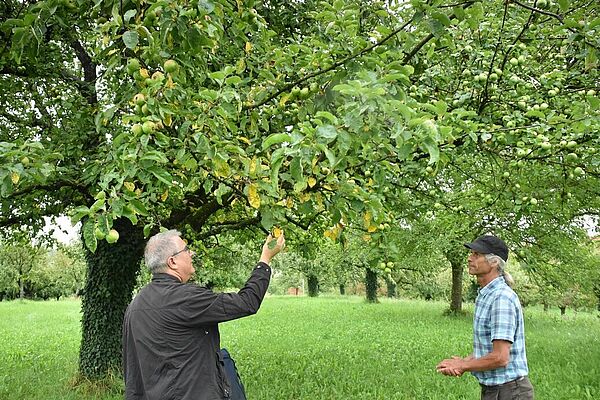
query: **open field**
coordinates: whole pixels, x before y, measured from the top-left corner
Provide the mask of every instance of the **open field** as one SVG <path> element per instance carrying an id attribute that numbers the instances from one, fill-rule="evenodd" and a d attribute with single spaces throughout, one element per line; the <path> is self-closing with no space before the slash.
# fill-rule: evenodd
<path id="1" fill-rule="evenodd" d="M 268 297 L 256 316 L 226 323 L 221 326 L 223 346 L 228 348 L 236 360 L 250 400 L 337 399 L 478 399 L 478 385 L 473 377 L 466 375 L 459 379 L 440 376 L 435 371 L 435 365 L 441 359 L 451 355 L 465 355 L 470 351 L 471 335 L 471 317 L 442 317 L 446 304 L 418 301 L 384 299 L 381 304 L 367 304 L 359 297 L 326 297 L 314 299 L 303 297 Z M 0 400 L 67 399 L 122 399 L 121 384 L 116 382 L 111 392 L 100 393 L 81 386 L 73 390 L 72 384 L 77 366 L 80 331 L 79 301 L 73 300 L 43 302 L 19 301 L 0 303 Z M 532 380 L 536 390 L 536 397 L 541 400 L 600 399 L 600 319 L 596 314 L 580 313 L 560 317 L 557 312 L 544 313 L 539 309 L 527 308 L 526 313 L 527 348 Z"/>

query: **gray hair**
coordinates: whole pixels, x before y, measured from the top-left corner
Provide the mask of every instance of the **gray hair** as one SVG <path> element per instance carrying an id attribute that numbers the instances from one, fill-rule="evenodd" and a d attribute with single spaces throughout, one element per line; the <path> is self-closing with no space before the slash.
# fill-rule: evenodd
<path id="1" fill-rule="evenodd" d="M 514 283 L 514 279 L 512 277 L 509 273 L 505 271 L 506 261 L 499 256 L 492 253 L 488 253 L 490 254 L 485 254 L 486 261 L 492 265 L 496 265 L 497 270 L 500 276 L 503 276 L 507 284 L 512 287 Z"/>
<path id="2" fill-rule="evenodd" d="M 173 229 L 156 234 L 149 239 L 146 245 L 144 253 L 145 263 L 152 273 L 159 273 L 167 271 L 167 260 L 173 253 L 177 251 L 176 244 L 174 238 L 182 236 L 178 230 Z"/>

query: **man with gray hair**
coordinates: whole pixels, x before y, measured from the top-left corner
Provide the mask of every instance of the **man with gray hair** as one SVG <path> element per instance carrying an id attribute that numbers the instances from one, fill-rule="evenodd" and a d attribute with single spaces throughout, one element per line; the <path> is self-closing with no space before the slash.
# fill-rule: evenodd
<path id="1" fill-rule="evenodd" d="M 266 293 L 270 281 L 271 271 L 269 264 L 272 258 L 284 248 L 286 242 L 282 233 L 276 240 L 269 235 L 262 248 L 260 259 L 243 288 L 236 293 L 215 293 L 206 288 L 187 283 L 195 270 L 192 263 L 194 252 L 189 249 L 178 231 L 171 230 L 154 235 L 148 240 L 145 250 L 145 261 L 153 276 L 152 281 L 139 292 L 126 310 L 123 327 L 123 360 L 126 400 L 200 400 L 233 399 L 237 382 L 227 378 L 224 359 L 228 355 L 221 352 L 220 345 L 219 323 L 255 314 L 258 310 Z"/>
<path id="2" fill-rule="evenodd" d="M 529 400 L 534 398 L 533 388 L 528 378 L 528 367 L 526 358 L 523 313 L 518 297 L 505 280 L 504 268 L 509 254 L 508 246 L 500 238 L 491 235 L 484 235 L 464 245 L 471 250 L 468 260 L 468 273 L 475 276 L 480 287 L 475 305 L 474 328 L 474 352 L 466 358 L 454 357 L 441 361 L 437 366 L 437 371 L 445 375 L 460 376 L 468 370 L 477 378 L 481 385 L 481 400 L 505 400 L 516 399 Z"/>

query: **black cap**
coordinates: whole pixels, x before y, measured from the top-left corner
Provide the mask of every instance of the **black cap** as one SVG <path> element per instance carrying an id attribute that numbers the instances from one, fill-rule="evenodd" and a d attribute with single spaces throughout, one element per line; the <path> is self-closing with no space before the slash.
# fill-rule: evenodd
<path id="1" fill-rule="evenodd" d="M 509 251 L 504 241 L 497 237 L 492 235 L 482 235 L 475 240 L 471 243 L 465 243 L 464 246 L 472 250 L 482 254 L 494 254 L 500 257 L 507 262 Z"/>

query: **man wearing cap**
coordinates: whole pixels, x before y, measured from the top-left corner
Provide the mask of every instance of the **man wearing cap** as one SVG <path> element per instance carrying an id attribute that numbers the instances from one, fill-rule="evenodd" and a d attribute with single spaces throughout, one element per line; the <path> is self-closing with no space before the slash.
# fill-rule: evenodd
<path id="1" fill-rule="evenodd" d="M 505 243 L 500 239 L 491 235 L 484 235 L 464 245 L 472 251 L 468 258 L 468 273 L 476 276 L 480 287 L 475 306 L 473 342 L 474 352 L 465 358 L 455 356 L 440 362 L 437 366 L 437 371 L 445 375 L 460 377 L 466 371 L 471 372 L 479 381 L 481 388 L 481 400 L 534 399 L 533 388 L 527 376 L 528 370 L 525 347 L 524 326 L 522 310 L 518 297 L 505 281 L 504 268 L 509 252 Z"/>

